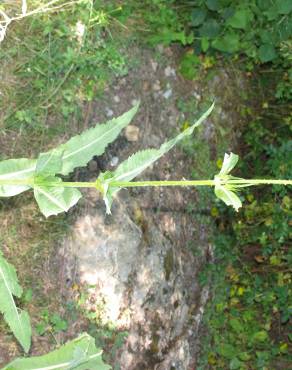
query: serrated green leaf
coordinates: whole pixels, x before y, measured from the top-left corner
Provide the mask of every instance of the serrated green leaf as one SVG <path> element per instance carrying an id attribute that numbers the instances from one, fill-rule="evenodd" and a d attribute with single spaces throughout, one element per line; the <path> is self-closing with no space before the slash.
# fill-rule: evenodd
<path id="1" fill-rule="evenodd" d="M 44 174 L 53 175 L 57 173 L 66 175 L 72 171 L 77 167 L 85 166 L 93 156 L 103 154 L 106 146 L 116 139 L 122 129 L 128 125 L 138 110 L 139 102 L 132 109 L 120 116 L 109 121 L 104 124 L 100 124 L 72 138 L 64 144 L 46 153 L 41 153 L 37 161 L 25 158 L 11 159 L 0 162 L 0 180 L 21 180 L 32 179 L 36 173 L 38 174 L 42 173 Z M 20 193 L 31 188 L 29 185 L 0 185 L 0 197 L 9 197 Z M 58 162 L 59 153 L 63 153 L 62 162 Z M 67 195 L 71 192 L 66 191 Z M 36 168 L 38 160 L 38 168 Z"/>
<path id="2" fill-rule="evenodd" d="M 222 343 L 224 344 L 219 345 L 217 349 L 217 353 L 221 356 L 222 356 L 228 359 L 231 359 L 235 357 L 237 353 L 236 348 L 232 346 L 233 345 L 226 343 Z"/>
<path id="3" fill-rule="evenodd" d="M 191 16 L 191 22 L 192 26 L 196 27 L 204 22 L 205 18 L 206 18 L 207 12 L 205 9 L 196 8 L 192 11 Z"/>
<path id="4" fill-rule="evenodd" d="M 28 352 L 30 347 L 31 341 L 31 329 L 29 316 L 27 312 L 20 309 L 16 307 L 13 296 L 20 298 L 22 294 L 22 289 L 18 282 L 17 274 L 14 267 L 5 260 L 0 250 L 0 310 L 3 314 L 5 320 L 9 326 L 15 336 L 23 348 L 25 352 Z"/>
<path id="5" fill-rule="evenodd" d="M 292 12 L 292 4 L 291 0 L 276 0 L 276 4 L 277 10 L 279 14 L 288 14 Z"/>
<path id="6" fill-rule="evenodd" d="M 35 170 L 36 161 L 24 158 L 20 158 L 18 159 L 13 159 L 5 160 L 0 162 L 0 180 L 23 180 L 27 179 L 32 178 Z M 31 186 L 21 185 L 0 185 L 0 197 L 8 197 L 16 195 L 24 191 L 28 190 Z"/>
<path id="7" fill-rule="evenodd" d="M 199 33 L 201 37 L 211 38 L 215 38 L 219 34 L 221 27 L 217 21 L 218 20 L 212 19 L 207 19 L 202 25 L 199 30 Z"/>
<path id="8" fill-rule="evenodd" d="M 253 18 L 253 13 L 247 9 L 239 9 L 229 18 L 227 19 L 226 24 L 234 28 L 239 29 L 246 29 L 252 20 Z"/>
<path id="9" fill-rule="evenodd" d="M 73 171 L 76 167 L 81 167 L 86 165 L 91 160 L 93 156 L 98 156 L 103 154 L 107 145 L 114 141 L 117 137 L 122 129 L 128 125 L 138 110 L 139 104 L 138 102 L 132 109 L 120 116 L 111 120 L 104 124 L 100 124 L 72 138 L 67 142 L 56 149 L 64 151 L 62 160 L 63 162 L 61 171 L 57 173 L 64 175 L 66 175 Z"/>
<path id="10" fill-rule="evenodd" d="M 231 320 L 230 318 L 229 324 L 236 333 L 239 333 L 243 331 L 244 329 L 243 325 L 242 324 L 239 319 L 233 318 Z"/>
<path id="11" fill-rule="evenodd" d="M 110 213 L 110 209 L 113 195 L 119 191 L 120 189 L 116 187 L 112 187 L 110 183 L 117 182 L 130 181 L 141 173 L 160 158 L 172 148 L 180 141 L 193 133 L 194 129 L 200 125 L 209 115 L 212 111 L 214 107 L 214 102 L 209 109 L 191 126 L 182 132 L 173 139 L 161 145 L 160 149 L 147 149 L 136 153 L 131 156 L 125 161 L 121 163 L 113 173 L 106 172 L 101 174 L 98 179 L 103 184 L 104 190 L 104 199 L 108 213 Z"/>
<path id="12" fill-rule="evenodd" d="M 71 207 L 75 205 L 82 196 L 79 190 L 74 188 L 62 187 L 62 179 L 55 177 L 48 177 L 46 178 L 36 178 L 34 188 L 34 195 L 37 202 L 42 213 L 47 217 L 52 215 L 56 215 L 63 212 L 67 212 Z M 47 186 L 45 182 L 55 183 L 59 183 L 61 186 Z"/>
<path id="13" fill-rule="evenodd" d="M 249 361 L 251 357 L 251 355 L 247 352 L 242 352 L 238 354 L 239 359 L 242 361 Z"/>
<path id="14" fill-rule="evenodd" d="M 210 10 L 215 11 L 220 9 L 220 4 L 219 0 L 205 0 L 206 5 Z"/>
<path id="15" fill-rule="evenodd" d="M 233 32 L 228 32 L 230 33 L 226 33 L 222 38 L 215 39 L 212 43 L 213 48 L 223 52 L 232 53 L 237 52 L 239 48 L 239 43 L 240 39 L 238 34 Z"/>
<path id="16" fill-rule="evenodd" d="M 226 175 L 230 173 L 237 163 L 239 158 L 239 156 L 231 152 L 230 154 L 226 153 L 225 153 L 223 162 L 219 175 Z"/>
<path id="17" fill-rule="evenodd" d="M 229 364 L 230 370 L 234 370 L 241 369 L 243 364 L 241 363 L 243 362 L 239 361 L 237 357 L 234 357 L 230 362 L 230 366 Z"/>
<path id="18" fill-rule="evenodd" d="M 269 337 L 267 332 L 263 330 L 261 331 L 259 331 L 253 334 L 251 340 L 254 342 L 262 342 L 266 341 Z"/>
<path id="19" fill-rule="evenodd" d="M 261 45 L 258 51 L 258 54 L 261 62 L 264 63 L 269 62 L 271 61 L 277 57 L 277 54 L 275 48 L 272 44 L 265 44 Z"/>
<path id="20" fill-rule="evenodd" d="M 278 12 L 277 6 L 274 3 L 272 6 L 267 9 L 267 10 L 263 12 L 264 16 L 267 17 L 268 21 L 273 21 L 277 19 L 279 15 Z"/>
<path id="21" fill-rule="evenodd" d="M 74 370 L 109 370 L 112 368 L 103 362 L 102 357 L 102 352 L 100 349 L 96 348 L 94 339 L 87 334 L 82 334 L 81 336 L 67 343 L 58 349 L 46 355 L 28 358 L 21 358 L 17 359 L 5 366 L 2 370 Z"/>
<path id="22" fill-rule="evenodd" d="M 261 11 L 266 10 L 272 7 L 274 3 L 274 1 L 272 0 L 257 0 L 257 5 Z"/>
<path id="23" fill-rule="evenodd" d="M 203 37 L 201 40 L 201 47 L 203 52 L 205 52 L 209 49 L 210 43 L 209 45 L 209 40 L 207 38 Z"/>
<path id="24" fill-rule="evenodd" d="M 40 154 L 37 160 L 35 174 L 38 175 L 42 174 L 43 176 L 50 175 L 55 175 L 55 174 L 60 172 L 62 168 L 62 159 L 63 151 L 56 149 L 46 153 L 40 153 Z"/>

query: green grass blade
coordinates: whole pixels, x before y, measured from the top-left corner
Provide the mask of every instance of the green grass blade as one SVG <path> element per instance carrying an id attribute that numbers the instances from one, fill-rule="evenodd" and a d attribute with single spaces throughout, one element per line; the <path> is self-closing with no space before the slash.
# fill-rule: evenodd
<path id="1" fill-rule="evenodd" d="M 23 348 L 25 352 L 28 352 L 30 347 L 31 341 L 31 329 L 29 316 L 27 312 L 23 311 L 16 307 L 13 296 L 20 298 L 22 294 L 22 289 L 18 283 L 18 279 L 16 273 L 15 268 L 5 260 L 0 250 L 0 310 L 3 314 L 5 320 L 9 326 L 15 336 Z"/>
<path id="2" fill-rule="evenodd" d="M 67 343 L 58 349 L 46 355 L 28 358 L 21 358 L 17 359 L 5 366 L 2 370 L 68 370 L 72 369 L 77 370 L 109 370 L 112 368 L 103 362 L 102 357 L 102 352 L 100 349 L 96 348 L 94 339 L 87 334 L 82 334 L 81 336 Z"/>

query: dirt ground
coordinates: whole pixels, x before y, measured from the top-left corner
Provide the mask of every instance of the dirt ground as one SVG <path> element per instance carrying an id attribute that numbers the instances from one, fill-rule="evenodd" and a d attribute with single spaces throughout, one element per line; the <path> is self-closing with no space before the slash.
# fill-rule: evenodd
<path id="1" fill-rule="evenodd" d="M 225 86 L 225 100 L 217 99 L 214 117 L 208 120 L 196 134 L 196 154 L 191 155 L 181 146 L 174 149 L 139 177 L 139 179 L 161 180 L 179 179 L 202 176 L 213 177 L 216 168 L 214 164 L 223 151 L 231 150 L 236 140 L 233 128 L 238 124 L 238 117 L 234 100 L 234 95 L 240 81 L 234 81 L 232 76 L 225 71 L 218 70 L 213 78 L 203 86 L 201 81 L 187 81 L 180 74 L 178 68 L 181 53 L 181 49 L 160 47 L 154 50 L 136 48 L 132 50 L 132 57 L 137 59 L 136 67 L 131 68 L 127 76 L 115 80 L 106 90 L 101 99 L 87 103 L 84 107 L 82 130 L 98 122 L 103 122 L 126 111 L 140 99 L 140 109 L 128 130 L 124 132 L 102 157 L 93 159 L 86 168 L 75 171 L 72 179 L 80 181 L 96 177 L 100 171 L 113 169 L 120 162 L 139 149 L 158 146 L 168 138 L 173 137 L 186 123 L 199 115 Z M 25 290 L 32 288 L 32 299 L 20 304 L 30 312 L 33 328 L 40 320 L 40 312 L 45 308 L 66 318 L 69 327 L 67 331 L 56 334 L 49 329 L 41 336 L 34 331 L 31 355 L 45 353 L 87 328 L 88 322 L 75 310 L 70 310 L 63 297 L 74 296 L 74 285 L 68 284 L 63 276 L 63 261 L 56 257 L 59 246 L 75 219 L 88 205 L 85 199 L 66 216 L 50 217 L 47 221 L 41 216 L 33 201 L 31 193 L 11 200 L 1 200 L 0 205 L 1 222 L 0 231 L 0 238 L 5 256 L 16 266 L 21 284 Z M 213 258 L 210 244 L 210 201 L 204 199 L 204 205 L 199 207 L 201 193 L 196 189 L 156 188 L 154 189 L 124 190 L 120 192 L 120 197 L 126 199 L 129 195 L 131 199 L 130 212 L 134 221 L 139 222 L 146 239 L 148 230 L 148 219 L 157 226 L 163 235 L 177 247 L 181 249 L 197 245 L 202 246 L 203 255 L 196 259 L 197 267 Z M 12 335 L 7 333 L 7 327 L 2 323 L 0 327 L 0 366 L 21 355 L 19 348 Z M 233 95 L 233 103 L 229 100 L 229 95 Z M 182 108 L 182 102 L 190 106 Z M 14 138 L 6 137 L 6 143 Z M 186 146 L 191 147 L 192 143 L 188 142 Z M 189 285 L 191 291 L 192 280 Z"/>

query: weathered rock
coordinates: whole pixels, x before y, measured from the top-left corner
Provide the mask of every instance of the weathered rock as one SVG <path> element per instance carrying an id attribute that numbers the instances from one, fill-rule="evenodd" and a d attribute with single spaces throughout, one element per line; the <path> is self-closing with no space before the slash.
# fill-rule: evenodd
<path id="1" fill-rule="evenodd" d="M 176 76 L 176 72 L 175 69 L 170 66 L 167 66 L 164 71 L 165 76 L 168 77 L 174 77 Z"/>
<path id="2" fill-rule="evenodd" d="M 97 315 L 103 324 L 112 323 L 118 328 L 129 331 L 129 335 L 122 349 L 117 355 L 116 362 L 122 370 L 151 369 L 167 370 L 172 367 L 179 370 L 187 370 L 192 358 L 191 338 L 195 338 L 199 325 L 195 313 L 193 302 L 200 302 L 200 289 L 196 281 L 197 268 L 192 255 L 183 248 L 176 248 L 150 220 L 142 227 L 138 227 L 131 219 L 126 201 L 116 201 L 111 218 L 105 215 L 103 205 L 80 216 L 73 226 L 71 235 L 64 243 L 63 251 L 70 270 L 67 277 L 72 281 L 76 273 L 84 287 L 89 286 L 88 309 L 99 311 Z"/>
<path id="3" fill-rule="evenodd" d="M 114 114 L 113 110 L 107 107 L 105 109 L 106 115 L 108 118 L 112 117 Z"/>
<path id="4" fill-rule="evenodd" d="M 169 99 L 171 97 L 173 92 L 171 88 L 167 89 L 163 94 L 163 96 L 165 99 Z"/>
<path id="5" fill-rule="evenodd" d="M 133 142 L 138 141 L 139 137 L 139 128 L 136 126 L 132 125 L 128 125 L 125 129 L 125 137 L 126 137 L 128 141 Z"/>
<path id="6" fill-rule="evenodd" d="M 123 305 L 123 298 L 126 293 L 127 285 L 130 276 L 133 272 L 138 256 L 138 248 L 141 238 L 141 231 L 131 220 L 127 214 L 121 214 L 122 210 L 117 206 L 118 211 L 116 215 L 116 220 L 112 219 L 110 223 L 106 222 L 104 214 L 104 208 L 102 204 L 94 215 L 87 214 L 79 218 L 76 222 L 74 226 L 73 234 L 66 243 L 66 249 L 69 249 L 76 260 L 78 264 L 78 273 L 81 283 L 91 286 L 95 285 L 101 302 L 103 299 L 105 303 L 105 308 L 103 313 L 105 321 L 110 321 L 114 322 L 118 321 Z"/>

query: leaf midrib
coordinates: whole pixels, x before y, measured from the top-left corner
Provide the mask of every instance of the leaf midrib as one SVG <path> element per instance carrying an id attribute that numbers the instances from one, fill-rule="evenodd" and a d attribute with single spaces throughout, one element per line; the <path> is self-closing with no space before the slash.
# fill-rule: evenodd
<path id="1" fill-rule="evenodd" d="M 60 208 L 65 212 L 68 210 L 62 205 L 62 204 L 58 202 L 58 200 L 45 191 L 43 188 L 39 187 L 35 187 L 35 190 L 42 194 L 50 200 L 51 200 L 51 202 L 58 206 Z"/>
<path id="2" fill-rule="evenodd" d="M 0 175 L 0 179 L 13 178 L 16 176 L 19 176 L 17 175 L 31 172 L 34 172 L 36 166 L 34 166 L 32 167 L 24 170 L 13 172 L 12 172 L 2 175 Z"/>
<path id="3" fill-rule="evenodd" d="M 67 159 L 79 152 L 84 150 L 93 145 L 97 142 L 101 140 L 107 135 L 108 135 L 113 131 L 117 129 L 117 127 L 123 126 L 124 124 L 125 123 L 121 124 L 117 123 L 117 125 L 113 126 L 111 130 L 106 131 L 103 135 L 93 141 L 94 142 L 89 143 L 81 148 L 78 149 L 68 154 L 63 156 L 63 160 L 66 159 Z M 106 126 L 106 124 L 103 125 Z"/>

